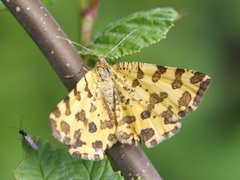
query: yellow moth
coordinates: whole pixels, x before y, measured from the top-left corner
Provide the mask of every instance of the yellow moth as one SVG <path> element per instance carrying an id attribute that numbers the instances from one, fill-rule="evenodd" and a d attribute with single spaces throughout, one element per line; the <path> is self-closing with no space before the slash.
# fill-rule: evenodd
<path id="1" fill-rule="evenodd" d="M 124 62 L 116 64 L 112 66 L 108 64 L 104 58 L 99 58 L 95 68 L 86 73 L 67 97 L 58 104 L 56 108 L 50 115 L 53 134 L 59 141 L 68 145 L 70 154 L 89 160 L 99 160 L 104 158 L 104 151 L 118 141 L 122 143 L 132 144 L 133 140 L 143 142 L 148 147 L 152 147 L 158 144 L 162 141 L 174 135 L 179 129 L 181 125 L 180 119 L 187 114 L 195 110 L 199 104 L 210 82 L 210 77 L 200 72 L 189 70 L 137 62 Z"/>

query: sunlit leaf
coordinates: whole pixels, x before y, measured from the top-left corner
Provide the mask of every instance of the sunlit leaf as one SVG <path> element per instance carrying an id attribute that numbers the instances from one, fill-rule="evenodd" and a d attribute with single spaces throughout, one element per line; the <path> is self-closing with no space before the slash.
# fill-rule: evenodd
<path id="1" fill-rule="evenodd" d="M 152 44 L 156 43 L 165 38 L 167 33 L 172 26 L 174 21 L 178 18 L 178 14 L 174 9 L 170 8 L 158 8 L 146 11 L 138 12 L 116 21 L 107 26 L 104 30 L 95 37 L 93 43 L 89 47 L 92 51 L 81 49 L 80 53 L 85 55 L 88 54 L 99 56 L 107 57 L 112 59 L 117 58 L 137 52 L 146 47 Z"/>

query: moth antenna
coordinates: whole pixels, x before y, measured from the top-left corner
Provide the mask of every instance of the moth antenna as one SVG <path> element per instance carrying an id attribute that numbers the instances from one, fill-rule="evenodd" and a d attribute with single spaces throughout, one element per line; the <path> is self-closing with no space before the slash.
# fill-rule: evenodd
<path id="1" fill-rule="evenodd" d="M 88 51 L 94 55 L 98 57 L 100 55 L 95 54 L 97 53 L 92 50 L 80 44 L 70 40 L 66 38 L 60 36 L 56 36 L 57 39 L 61 39 L 67 41 L 72 44 L 76 45 Z"/>
<path id="2" fill-rule="evenodd" d="M 20 129 L 22 129 L 22 127 L 24 115 L 21 115 L 20 124 Z"/>
<path id="3" fill-rule="evenodd" d="M 20 127 L 11 126 L 8 128 L 18 129 L 16 130 L 21 130 L 22 128 L 22 124 L 24 116 L 25 115 L 21 115 L 20 122 Z"/>
<path id="4" fill-rule="evenodd" d="M 11 128 L 19 130 L 19 128 L 14 126 L 10 126 L 9 128 Z"/>
<path id="5" fill-rule="evenodd" d="M 128 34 L 121 40 L 111 49 L 110 50 L 105 56 L 106 57 L 118 47 L 128 38 L 135 32 L 138 30 L 136 29 L 132 31 Z"/>

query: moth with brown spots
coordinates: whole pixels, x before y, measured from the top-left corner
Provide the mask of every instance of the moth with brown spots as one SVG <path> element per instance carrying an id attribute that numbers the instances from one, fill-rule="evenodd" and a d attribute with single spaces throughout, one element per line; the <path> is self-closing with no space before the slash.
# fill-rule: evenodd
<path id="1" fill-rule="evenodd" d="M 118 141 L 124 143 L 131 144 L 133 140 L 143 142 L 148 147 L 152 147 L 177 133 L 181 125 L 180 119 L 197 108 L 210 82 L 210 77 L 202 73 L 190 70 L 169 67 L 137 62 L 123 62 L 110 66 L 104 58 L 99 58 L 95 68 L 86 73 L 84 77 L 77 83 L 76 88 L 69 93 L 68 97 L 61 101 L 50 115 L 53 134 L 59 141 L 68 145 L 70 154 L 89 160 L 99 160 L 104 158 L 104 151 Z"/>

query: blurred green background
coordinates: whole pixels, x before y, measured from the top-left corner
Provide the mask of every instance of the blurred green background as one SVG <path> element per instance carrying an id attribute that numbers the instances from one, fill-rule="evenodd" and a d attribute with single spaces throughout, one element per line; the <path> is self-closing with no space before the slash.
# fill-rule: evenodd
<path id="1" fill-rule="evenodd" d="M 227 1 L 205 0 L 201 1 L 183 0 L 173 0 L 169 1 L 163 0 L 123 0 L 119 1 L 109 0 L 102 0 L 94 32 L 102 30 L 110 22 L 137 11 L 150 9 L 161 6 L 170 6 L 183 13 L 183 18 L 176 22 L 175 28 L 171 29 L 166 39 L 157 44 L 145 49 L 139 53 L 123 59 L 146 61 L 146 62 L 197 70 L 210 75 L 213 81 L 198 110 L 185 118 L 180 132 L 172 138 L 151 149 L 143 148 L 163 178 L 167 180 L 197 180 L 208 179 L 213 180 L 240 179 L 240 119 L 237 113 L 240 107 L 240 13 L 240 0 Z M 0 11 L 0 119 L 0 179 L 9 180 L 14 179 L 13 172 L 22 158 L 21 139 L 17 129 L 11 128 L 11 126 L 20 127 L 21 116 L 24 116 L 22 127 L 31 134 L 54 141 L 52 136 L 48 118 L 49 114 L 59 100 L 66 96 L 67 92 L 65 88 L 49 65 L 47 61 L 30 38 L 6 9 L 5 11 Z M 55 4 L 50 6 L 49 10 L 72 40 L 77 41 L 78 37 L 78 17 L 74 0 L 60 0 Z"/>

